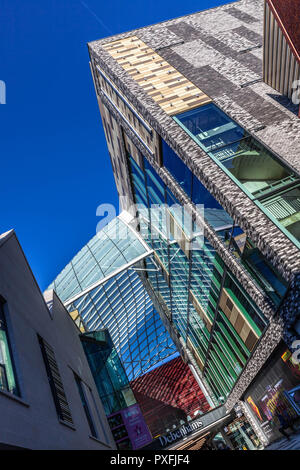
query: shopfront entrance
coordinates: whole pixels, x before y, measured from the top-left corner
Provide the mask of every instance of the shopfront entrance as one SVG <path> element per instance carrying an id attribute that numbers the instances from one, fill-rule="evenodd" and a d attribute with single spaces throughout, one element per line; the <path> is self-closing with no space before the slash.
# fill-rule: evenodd
<path id="1" fill-rule="evenodd" d="M 243 399 L 255 420 L 262 430 L 270 443 L 286 435 L 289 436 L 297 431 L 300 426 L 300 364 L 295 361 L 291 353 L 283 343 L 276 350 L 267 362 L 263 369 L 257 376 L 244 395 Z"/>
<path id="2" fill-rule="evenodd" d="M 263 448 L 263 447 L 258 437 L 250 424 L 247 420 L 245 416 L 241 416 L 232 421 L 229 425 L 223 428 L 223 431 L 232 444 L 233 450 L 259 450 Z"/>

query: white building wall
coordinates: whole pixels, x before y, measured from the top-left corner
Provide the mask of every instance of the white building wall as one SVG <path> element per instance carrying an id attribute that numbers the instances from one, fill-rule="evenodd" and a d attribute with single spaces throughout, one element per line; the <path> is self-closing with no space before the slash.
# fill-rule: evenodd
<path id="1" fill-rule="evenodd" d="M 105 450 L 114 449 L 115 445 L 86 359 L 79 338 L 79 331 L 58 298 L 53 291 L 46 292 L 46 301 L 53 305 L 50 312 L 35 280 L 17 239 L 13 231 L 0 237 L 0 294 L 6 301 L 5 310 L 21 396 L 18 398 L 0 390 L 0 445 L 5 444 L 33 449 L 86 449 Z M 37 333 L 53 347 L 74 424 L 73 428 L 59 421 L 54 404 L 38 340 Z M 94 400 L 89 393 L 88 400 L 99 439 L 91 438 L 89 427 L 74 378 L 74 371 L 91 390 Z"/>

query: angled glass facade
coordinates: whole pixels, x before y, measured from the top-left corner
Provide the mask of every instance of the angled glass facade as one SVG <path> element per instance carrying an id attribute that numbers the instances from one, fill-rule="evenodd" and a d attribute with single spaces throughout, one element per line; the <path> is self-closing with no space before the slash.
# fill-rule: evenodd
<path id="1" fill-rule="evenodd" d="M 145 158 L 140 157 L 138 161 L 128 154 L 129 165 L 132 177 L 132 184 L 138 211 L 140 232 L 154 252 L 154 257 L 145 260 L 144 264 L 147 270 L 147 277 L 159 300 L 164 306 L 170 320 L 188 349 L 191 350 L 207 384 L 209 385 L 216 405 L 223 403 L 236 383 L 259 339 L 265 330 L 268 322 L 255 304 L 247 295 L 206 238 L 202 236 L 201 230 L 192 222 L 193 234 L 189 229 L 190 224 L 182 223 L 181 216 L 181 206 Z M 178 157 L 164 143 L 163 150 L 167 155 L 166 166 L 185 191 L 192 197 L 193 187 L 197 188 L 197 202 L 205 201 L 204 216 L 227 246 L 232 237 L 242 233 L 229 216 L 188 169 L 183 172 L 182 161 L 177 168 Z M 181 241 L 193 242 L 193 246 L 187 245 Z M 161 204 L 160 209 L 156 208 L 155 204 Z"/>
<path id="2" fill-rule="evenodd" d="M 130 381 L 148 370 L 159 362 L 176 353 L 176 348 L 165 328 L 140 278 L 135 269 L 143 259 L 150 256 L 151 252 L 147 246 L 119 216 L 111 222 L 84 247 L 63 270 L 49 287 L 54 289 L 72 315 L 76 312 L 80 317 L 86 331 L 92 331 L 107 328 L 112 338 L 116 350 L 122 361 Z"/>

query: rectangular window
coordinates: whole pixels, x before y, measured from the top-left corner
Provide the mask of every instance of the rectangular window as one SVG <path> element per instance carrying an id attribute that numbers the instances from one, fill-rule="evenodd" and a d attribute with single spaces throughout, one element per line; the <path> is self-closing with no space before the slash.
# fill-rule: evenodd
<path id="1" fill-rule="evenodd" d="M 97 434 L 91 414 L 87 399 L 86 397 L 86 393 L 84 389 L 84 385 L 82 381 L 79 377 L 74 374 L 75 375 L 75 379 L 78 389 L 82 404 L 90 429 L 91 435 L 92 436 L 97 438 Z"/>
<path id="2" fill-rule="evenodd" d="M 57 413 L 59 419 L 63 421 L 68 424 L 73 425 L 73 421 L 65 393 L 62 381 L 56 360 L 54 352 L 52 348 L 45 340 L 38 336 L 38 338 L 44 361 L 49 383 Z"/>
<path id="3" fill-rule="evenodd" d="M 19 392 L 16 380 L 15 372 L 14 367 L 9 340 L 6 321 L 4 313 L 3 304 L 0 299 L 0 389 L 11 393 L 15 395 L 19 395 Z"/>
<path id="4" fill-rule="evenodd" d="M 300 200 L 299 177 L 270 150 L 251 135 L 228 116 L 214 104 L 210 104 L 178 115 L 173 118 L 187 133 L 234 181 L 295 244 L 300 240 Z M 184 175 L 179 169 L 179 175 Z M 177 163 L 174 158 L 173 166 Z"/>
<path id="5" fill-rule="evenodd" d="M 261 205 L 267 214 L 288 232 L 297 240 L 300 241 L 300 186 L 296 186 L 288 190 L 287 189 L 280 192 L 276 192 L 273 196 L 260 200 Z"/>

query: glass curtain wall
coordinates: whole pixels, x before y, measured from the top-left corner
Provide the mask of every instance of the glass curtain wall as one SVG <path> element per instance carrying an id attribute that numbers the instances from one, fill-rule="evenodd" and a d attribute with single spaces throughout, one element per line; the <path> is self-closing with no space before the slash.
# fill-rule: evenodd
<path id="1" fill-rule="evenodd" d="M 132 176 L 132 185 L 136 202 L 140 202 L 141 187 L 143 187 L 143 197 L 144 205 L 138 206 L 138 213 L 140 230 L 147 242 L 154 249 L 154 255 L 146 260 L 147 276 L 159 300 L 163 299 L 164 304 L 168 310 L 170 319 L 193 354 L 215 396 L 216 403 L 221 404 L 230 392 L 267 323 L 253 303 L 243 294 L 242 290 L 207 239 L 201 236 L 201 230 L 194 226 L 196 235 L 193 241 L 192 250 L 185 250 L 181 242 L 176 237 L 176 231 L 171 226 L 177 222 L 187 240 L 190 235 L 184 224 L 179 224 L 178 202 L 145 158 L 140 157 L 141 166 L 129 155 L 129 165 Z M 201 185 L 201 190 L 211 202 L 211 208 L 216 210 L 221 215 L 213 220 L 221 221 L 222 237 L 226 240 L 225 232 L 229 230 L 228 241 L 234 226 L 232 221 Z M 184 176 L 182 183 L 192 194 L 193 178 L 189 172 L 191 186 L 187 181 L 187 173 L 179 171 L 177 177 Z M 152 208 L 152 204 L 164 204 L 161 216 L 157 216 L 158 212 Z M 174 210 L 168 205 L 178 203 Z M 140 181 L 135 178 L 138 172 Z"/>
<path id="2" fill-rule="evenodd" d="M 195 205 L 200 204 L 204 205 L 204 218 L 231 251 L 239 260 L 250 273 L 253 278 L 277 306 L 280 303 L 287 289 L 287 284 L 282 277 L 274 267 L 262 254 L 250 239 L 228 214 L 192 172 L 186 167 L 182 161 L 170 147 L 163 141 L 163 163 L 165 167 L 182 187 Z M 185 174 L 185 179 L 180 177 Z"/>
<path id="3" fill-rule="evenodd" d="M 137 403 L 131 390 L 129 382 L 125 371 L 107 330 L 103 330 L 91 333 L 86 333 L 81 335 L 81 341 L 95 381 L 97 389 L 105 410 L 106 416 Z"/>
<path id="4" fill-rule="evenodd" d="M 147 257 L 150 251 L 135 233 L 119 218 L 115 218 L 109 224 L 87 243 L 51 284 L 50 288 L 54 288 L 59 297 L 63 300 L 70 314 L 80 318 L 86 331 L 92 331 L 107 328 L 110 333 L 118 354 L 119 354 L 130 380 L 135 378 L 144 373 L 156 364 L 177 352 L 176 347 L 166 330 L 138 274 L 135 269 L 140 267 L 140 260 L 136 265 L 135 260 Z"/>

